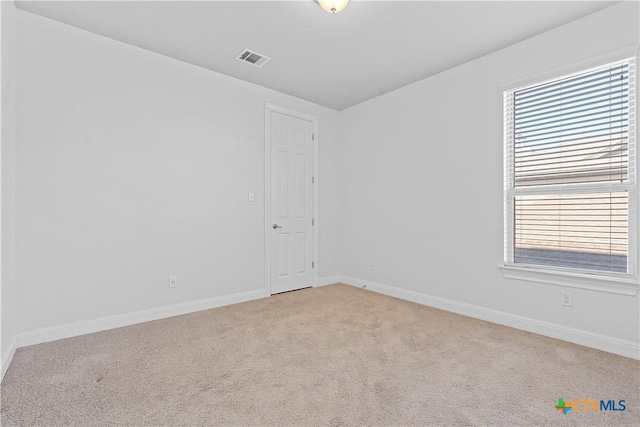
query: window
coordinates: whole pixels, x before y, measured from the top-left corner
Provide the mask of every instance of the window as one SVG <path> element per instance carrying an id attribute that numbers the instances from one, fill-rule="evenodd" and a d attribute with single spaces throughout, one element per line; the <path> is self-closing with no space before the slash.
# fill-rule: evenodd
<path id="1" fill-rule="evenodd" d="M 504 178 L 505 234 L 505 265 L 568 273 L 591 274 L 608 277 L 634 278 L 636 271 L 636 202 L 637 198 L 635 136 L 635 58 L 618 62 L 547 82 L 504 92 L 505 173 Z"/>

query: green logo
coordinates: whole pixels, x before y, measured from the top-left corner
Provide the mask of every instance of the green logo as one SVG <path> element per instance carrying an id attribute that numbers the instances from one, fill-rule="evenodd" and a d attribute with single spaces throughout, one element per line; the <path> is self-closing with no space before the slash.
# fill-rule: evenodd
<path id="1" fill-rule="evenodd" d="M 562 412 L 566 415 L 572 408 L 572 407 L 571 403 L 566 403 L 562 397 L 560 397 L 556 406 L 555 404 L 555 408 Z"/>

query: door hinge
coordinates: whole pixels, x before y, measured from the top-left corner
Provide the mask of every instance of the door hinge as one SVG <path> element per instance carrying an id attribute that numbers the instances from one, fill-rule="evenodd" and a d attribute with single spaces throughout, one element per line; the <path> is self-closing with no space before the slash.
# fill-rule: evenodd
<path id="1" fill-rule="evenodd" d="M 316 134 L 312 133 L 312 141 L 315 141 L 315 135 Z"/>
<path id="2" fill-rule="evenodd" d="M 312 226 L 316 225 L 315 224 L 315 220 L 313 218 L 312 220 Z"/>
<path id="3" fill-rule="evenodd" d="M 315 262 L 312 261 L 312 268 L 315 268 Z"/>
<path id="4" fill-rule="evenodd" d="M 312 176 L 312 184 L 315 183 L 315 178 L 316 177 Z"/>

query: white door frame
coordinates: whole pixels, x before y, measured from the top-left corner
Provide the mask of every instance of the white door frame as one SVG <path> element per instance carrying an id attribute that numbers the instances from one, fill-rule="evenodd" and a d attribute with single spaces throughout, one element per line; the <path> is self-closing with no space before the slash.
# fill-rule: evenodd
<path id="1" fill-rule="evenodd" d="M 318 229 L 319 225 L 318 218 L 318 193 L 317 189 L 318 183 L 318 118 L 295 110 L 268 103 L 265 103 L 265 148 L 264 152 L 265 166 L 264 210 L 265 248 L 265 289 L 266 295 L 271 295 L 271 243 L 272 233 L 271 224 L 272 224 L 271 215 L 271 113 L 274 112 L 309 121 L 313 123 L 313 131 L 314 137 L 312 141 L 312 174 L 314 178 L 314 182 L 312 186 L 312 211 L 314 222 L 312 229 L 312 247 L 314 267 L 312 272 L 313 286 L 317 286 L 318 282 Z"/>

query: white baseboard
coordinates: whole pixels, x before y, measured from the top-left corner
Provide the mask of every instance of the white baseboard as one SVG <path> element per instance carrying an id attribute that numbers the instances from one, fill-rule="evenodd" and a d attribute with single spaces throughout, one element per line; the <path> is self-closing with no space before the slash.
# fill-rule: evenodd
<path id="1" fill-rule="evenodd" d="M 15 353 L 17 346 L 16 337 L 11 342 L 8 349 L 1 355 L 1 361 L 0 384 L 4 377 L 4 376 L 9 367 Z"/>
<path id="2" fill-rule="evenodd" d="M 337 283 L 341 283 L 362 288 L 428 306 L 511 327 L 570 342 L 640 360 L 640 344 L 632 341 L 624 340 L 552 323 L 452 300 L 420 293 L 347 276 L 338 275 L 319 278 L 317 287 Z M 5 373 L 17 348 L 130 325 L 248 301 L 268 296 L 263 289 L 151 309 L 142 311 L 42 329 L 27 333 L 19 334 L 2 356 L 2 378 Z"/>
<path id="3" fill-rule="evenodd" d="M 17 347 L 22 347 L 67 338 L 116 328 L 185 314 L 258 299 L 268 296 L 263 288 L 250 291 L 167 306 L 130 313 L 100 318 L 88 321 L 45 328 L 17 335 Z M 4 368 L 4 357 L 3 359 L 3 370 Z"/>
<path id="4" fill-rule="evenodd" d="M 318 284 L 313 287 L 319 287 L 337 283 L 341 281 L 340 280 L 342 276 L 327 276 L 318 279 Z"/>
<path id="5" fill-rule="evenodd" d="M 448 299 L 433 296 L 346 276 L 335 276 L 335 283 L 341 283 L 362 288 L 428 306 L 503 325 L 593 348 L 635 359 L 640 361 L 640 343 L 616 338 L 578 329 L 487 308 Z"/>

